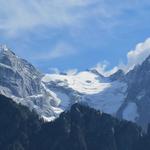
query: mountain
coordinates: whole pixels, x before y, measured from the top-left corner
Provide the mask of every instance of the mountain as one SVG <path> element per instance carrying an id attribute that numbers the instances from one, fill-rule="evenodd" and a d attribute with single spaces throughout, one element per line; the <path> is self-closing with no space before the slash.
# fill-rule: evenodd
<path id="1" fill-rule="evenodd" d="M 25 60 L 20 58 L 17 56 L 9 49 L 5 46 L 1 46 L 0 49 L 0 93 L 6 96 L 11 98 L 16 102 L 29 107 L 31 110 L 35 110 L 40 116 L 45 118 L 45 120 L 50 120 L 58 116 L 62 111 L 60 108 L 57 108 L 57 99 L 54 93 L 45 88 L 45 86 L 41 81 L 43 74 L 38 71 L 33 65 L 29 63 Z"/>
<path id="2" fill-rule="evenodd" d="M 5 47 L 1 47 L 0 56 L 0 84 L 1 88 L 0 89 L 1 93 L 6 94 L 9 96 L 24 97 L 26 97 L 30 95 L 34 95 L 39 93 L 40 89 L 40 82 L 41 74 L 30 64 L 25 60 L 18 57 L 11 51 Z"/>
<path id="3" fill-rule="evenodd" d="M 39 120 L 37 115 L 33 112 L 29 111 L 27 107 L 17 104 L 10 99 L 0 94 L 0 149 L 5 150 L 71 150 L 96 150 L 100 149 L 105 150 L 150 150 L 150 127 L 147 133 L 143 133 L 140 127 L 139 127 L 134 123 L 117 119 L 109 115 L 93 109 L 87 106 L 83 105 L 77 103 L 72 106 L 69 111 L 62 113 L 55 121 L 49 122 L 44 123 L 43 120 Z"/>
<path id="4" fill-rule="evenodd" d="M 35 111 L 41 117 L 46 121 L 51 121 L 55 119 L 63 112 L 70 109 L 74 103 L 82 103 L 96 109 L 109 114 L 118 118 L 125 119 L 129 121 L 135 122 L 142 126 L 143 128 L 147 128 L 147 126 L 150 121 L 150 113 L 149 109 L 150 103 L 149 99 L 150 95 L 149 89 L 150 77 L 149 79 L 150 69 L 150 59 L 148 58 L 140 65 L 137 66 L 132 70 L 125 74 L 121 69 L 116 72 L 108 77 L 105 77 L 96 70 L 95 69 L 91 69 L 74 74 L 45 74 L 41 73 L 31 64 L 25 60 L 18 57 L 9 49 L 5 46 L 1 46 L 0 51 L 0 93 L 6 96 L 12 98 L 16 102 L 26 106 Z"/>

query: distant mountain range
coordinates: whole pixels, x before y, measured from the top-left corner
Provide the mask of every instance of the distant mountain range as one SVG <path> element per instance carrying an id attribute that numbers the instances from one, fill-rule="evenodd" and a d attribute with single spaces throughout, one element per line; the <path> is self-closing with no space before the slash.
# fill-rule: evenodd
<path id="1" fill-rule="evenodd" d="M 4 95 L 12 99 L 17 103 L 27 106 L 30 110 L 34 110 L 38 115 L 46 121 L 51 121 L 59 117 L 61 113 L 70 109 L 73 104 L 77 103 L 81 103 L 95 109 L 109 114 L 120 119 L 123 119 L 134 122 L 146 129 L 150 120 L 150 56 L 140 65 L 136 66 L 132 70 L 125 74 L 122 70 L 119 70 L 115 73 L 109 76 L 110 77 L 105 77 L 98 72 L 97 70 L 91 69 L 71 75 L 65 74 L 44 74 L 40 72 L 31 64 L 25 60 L 18 57 L 9 49 L 5 46 L 1 46 L 0 51 L 0 94 Z"/>

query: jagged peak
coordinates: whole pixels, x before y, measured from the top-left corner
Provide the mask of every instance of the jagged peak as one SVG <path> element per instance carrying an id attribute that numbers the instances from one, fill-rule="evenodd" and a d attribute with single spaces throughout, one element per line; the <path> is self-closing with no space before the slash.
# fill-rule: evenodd
<path id="1" fill-rule="evenodd" d="M 121 69 L 119 69 L 119 70 L 114 73 L 115 74 L 110 75 L 109 79 L 110 78 L 112 81 L 118 80 L 122 80 L 125 75 L 124 71 Z"/>
<path id="2" fill-rule="evenodd" d="M 118 69 L 114 74 L 111 75 L 120 74 L 124 75 L 125 74 L 123 70 L 122 69 Z"/>
<path id="3" fill-rule="evenodd" d="M 86 70 L 88 71 L 101 77 L 105 77 L 96 69 L 93 68 L 91 69 Z"/>
<path id="4" fill-rule="evenodd" d="M 0 44 L 0 49 L 6 51 L 10 50 L 9 49 L 6 44 Z"/>
<path id="5" fill-rule="evenodd" d="M 3 54 L 8 54 L 6 55 L 10 54 L 8 55 L 14 55 L 15 57 L 15 53 L 13 51 L 12 52 L 10 48 L 8 48 L 6 44 L 0 44 L 0 52 Z"/>
<path id="6" fill-rule="evenodd" d="M 8 45 L 0 44 L 0 63 L 6 65 L 10 67 L 15 68 L 15 70 L 19 70 L 18 69 L 21 65 L 22 69 L 26 68 L 30 68 L 30 70 L 31 70 L 37 73 L 37 74 L 41 74 L 40 71 L 35 68 L 31 63 L 26 60 L 21 58 L 14 53 L 11 49 L 6 46 Z"/>

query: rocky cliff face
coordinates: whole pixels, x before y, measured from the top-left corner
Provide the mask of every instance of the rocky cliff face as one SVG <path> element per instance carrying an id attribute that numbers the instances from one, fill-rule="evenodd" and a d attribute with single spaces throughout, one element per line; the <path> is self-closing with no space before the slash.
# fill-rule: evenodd
<path id="1" fill-rule="evenodd" d="M 141 65 L 137 66 L 132 70 L 126 74 L 125 79 L 128 85 L 127 94 L 126 98 L 125 99 L 124 103 L 122 106 L 122 113 L 123 115 L 123 110 L 125 110 L 128 106 L 128 104 L 136 104 L 137 108 L 138 115 L 137 118 L 136 122 L 144 127 L 148 126 L 147 125 L 150 121 L 150 84 L 150 55 Z"/>
<path id="2" fill-rule="evenodd" d="M 9 49 L 5 46 L 1 46 L 0 49 L 0 93 L 8 97 L 11 97 L 15 102 L 20 103 L 27 106 L 32 110 L 35 110 L 40 116 L 41 117 L 45 117 L 45 119 L 53 119 L 54 116 L 58 116 L 53 109 L 56 107 L 54 95 L 47 90 L 46 90 L 44 85 L 40 82 L 43 76 L 33 65 L 29 63 L 25 60 L 20 58 L 17 56 Z M 61 110 L 56 110 L 59 111 Z"/>
<path id="3" fill-rule="evenodd" d="M 11 51 L 7 48 L 3 46 L 0 49 L 0 84 L 1 88 L 0 89 L 1 93 L 4 93 L 9 96 L 9 95 L 11 96 L 12 95 L 18 97 L 26 97 L 32 95 L 34 95 L 40 93 L 41 86 L 40 88 L 40 82 L 42 75 L 41 73 L 34 68 L 34 66 L 33 66 L 25 60 L 18 57 Z"/>

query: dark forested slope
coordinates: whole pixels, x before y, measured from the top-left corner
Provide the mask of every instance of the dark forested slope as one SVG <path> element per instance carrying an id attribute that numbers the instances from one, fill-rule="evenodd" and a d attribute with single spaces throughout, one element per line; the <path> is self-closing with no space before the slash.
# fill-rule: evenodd
<path id="1" fill-rule="evenodd" d="M 30 112 L 26 107 L 16 104 L 12 100 L 5 97 L 1 95 L 0 98 L 0 150 L 150 150 L 150 129 L 147 134 L 142 133 L 142 130 L 135 124 L 130 122 L 124 121 L 120 121 L 114 118 L 109 115 L 105 114 L 85 106 L 78 104 L 73 105 L 70 111 L 61 114 L 60 117 L 53 122 L 49 123 L 45 123 L 37 117 L 37 116 L 34 112 Z"/>
<path id="2" fill-rule="evenodd" d="M 41 122 L 39 121 L 38 116 L 34 113 L 29 111 L 28 108 L 25 107 L 17 104 L 10 99 L 7 98 L 1 95 L 0 96 L 0 150 L 25 150 L 29 148 L 30 143 L 31 139 L 34 135 L 39 130 L 41 126 Z"/>

